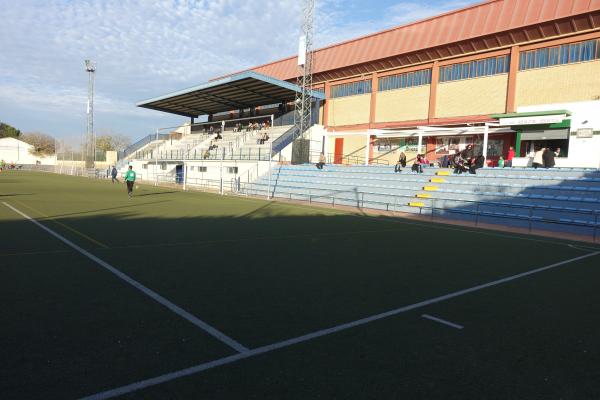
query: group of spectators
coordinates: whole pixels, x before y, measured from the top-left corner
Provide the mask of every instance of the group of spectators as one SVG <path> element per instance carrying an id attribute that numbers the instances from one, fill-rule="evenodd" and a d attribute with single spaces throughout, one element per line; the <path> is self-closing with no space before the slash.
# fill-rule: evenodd
<path id="1" fill-rule="evenodd" d="M 411 171 L 418 173 L 423 173 L 423 165 L 430 165 L 430 161 L 429 161 L 424 154 L 417 154 L 411 167 Z M 398 162 L 396 164 L 393 171 L 397 173 L 402 171 L 402 168 L 405 168 L 407 164 L 407 158 L 405 153 L 401 152 L 399 156 Z"/>
<path id="2" fill-rule="evenodd" d="M 549 168 L 554 167 L 555 163 L 555 157 L 558 157 L 560 154 L 560 148 L 558 148 L 554 151 L 547 147 L 543 147 L 536 150 L 534 154 L 532 166 L 536 169 L 540 167 Z"/>
<path id="3" fill-rule="evenodd" d="M 233 132 L 243 132 L 241 131 L 250 132 L 265 130 L 268 130 L 270 127 L 270 123 L 267 119 L 266 121 L 260 122 L 253 122 L 247 123 L 249 124 L 245 126 L 241 123 L 237 123 L 234 125 Z"/>
<path id="4" fill-rule="evenodd" d="M 452 160 L 452 165 L 455 174 L 461 174 L 467 172 L 471 174 L 476 174 L 476 170 L 485 166 L 485 157 L 481 154 L 476 156 L 475 153 L 473 144 L 469 144 L 464 150 L 455 154 Z"/>

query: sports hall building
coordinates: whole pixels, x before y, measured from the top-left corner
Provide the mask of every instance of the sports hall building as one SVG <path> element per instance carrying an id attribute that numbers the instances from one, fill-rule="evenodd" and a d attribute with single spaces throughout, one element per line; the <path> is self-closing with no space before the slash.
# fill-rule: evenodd
<path id="1" fill-rule="evenodd" d="M 560 155 L 556 160 L 556 167 L 600 167 L 600 0 L 492 0 L 319 49 L 314 52 L 313 76 L 318 124 L 323 127 L 320 148 L 336 163 L 393 164 L 404 151 L 410 160 L 418 153 L 425 153 L 430 161 L 442 161 L 469 144 L 474 144 L 478 152 L 486 155 L 488 165 L 492 166 L 514 146 L 517 156 L 513 166 L 530 166 L 532 151 L 539 147 L 560 148 Z M 234 119 L 244 116 L 242 110 L 250 105 L 254 116 L 264 109 L 275 106 L 283 113 L 293 106 L 291 92 L 299 71 L 296 55 L 216 79 L 215 83 L 239 76 L 261 76 L 272 87 L 270 96 L 266 87 L 257 89 L 254 103 L 224 96 L 208 98 L 221 107 L 198 107 L 201 90 L 195 98 L 186 97 L 191 91 L 177 92 L 143 102 L 139 106 L 192 117 L 208 114 L 209 120 Z"/>

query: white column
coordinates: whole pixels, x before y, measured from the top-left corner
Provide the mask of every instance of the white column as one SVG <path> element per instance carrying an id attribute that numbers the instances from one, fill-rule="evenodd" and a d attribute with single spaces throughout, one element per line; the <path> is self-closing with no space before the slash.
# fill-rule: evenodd
<path id="1" fill-rule="evenodd" d="M 420 154 L 421 154 L 422 142 L 423 140 L 422 131 L 419 131 L 418 136 L 418 149 L 417 153 Z"/>
<path id="2" fill-rule="evenodd" d="M 370 141 L 370 135 L 367 131 L 366 141 L 365 152 L 364 158 L 365 156 L 365 165 L 369 165 L 369 159 Z"/>
<path id="3" fill-rule="evenodd" d="M 485 159 L 485 163 L 484 166 L 488 165 L 487 164 L 487 156 L 488 142 L 489 130 L 489 126 L 486 122 L 484 125 L 484 132 L 483 145 L 482 154 Z"/>
<path id="4" fill-rule="evenodd" d="M 183 188 L 184 192 L 186 190 L 187 174 L 187 169 L 188 167 L 184 160 L 183 169 Z"/>

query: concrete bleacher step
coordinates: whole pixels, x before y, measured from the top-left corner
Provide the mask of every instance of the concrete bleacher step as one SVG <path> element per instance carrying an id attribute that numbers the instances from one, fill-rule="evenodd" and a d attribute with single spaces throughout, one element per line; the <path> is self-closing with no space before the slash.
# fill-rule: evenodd
<path id="1" fill-rule="evenodd" d="M 434 168 L 426 168 L 423 174 L 401 173 L 395 174 L 390 167 L 372 166 L 326 166 L 324 170 L 316 170 L 314 166 L 308 164 L 299 166 L 279 165 L 271 173 L 271 184 L 260 178 L 253 190 L 266 193 L 269 184 L 274 197 L 298 199 L 335 204 L 402 212 L 421 213 L 431 212 L 433 206 L 435 213 L 445 213 L 453 218 L 469 219 L 476 218 L 486 219 L 509 225 L 556 224 L 560 221 L 587 228 L 599 225 L 597 221 L 600 215 L 600 181 L 598 171 L 551 171 L 510 171 L 487 169 L 476 175 L 453 175 L 451 171 Z M 573 228 L 561 226 L 561 230 Z M 442 185 L 428 185 L 434 183 Z"/>

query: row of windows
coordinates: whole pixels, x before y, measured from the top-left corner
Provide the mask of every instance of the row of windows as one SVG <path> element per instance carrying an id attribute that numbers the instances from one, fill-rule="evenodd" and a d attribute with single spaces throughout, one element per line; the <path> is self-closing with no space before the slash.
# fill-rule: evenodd
<path id="1" fill-rule="evenodd" d="M 455 64 L 440 67 L 440 82 L 446 82 L 501 74 L 508 73 L 510 64 L 510 56 L 507 55 L 484 59 L 465 63 Z"/>
<path id="2" fill-rule="evenodd" d="M 430 84 L 431 82 L 432 73 L 431 69 L 427 69 L 418 71 L 383 77 L 378 80 L 378 90 L 383 91 L 403 88 L 407 88 Z"/>
<path id="3" fill-rule="evenodd" d="M 343 97 L 371 93 L 372 89 L 372 80 L 363 80 L 365 81 L 354 82 L 337 85 L 331 87 L 331 98 Z"/>
<path id="4" fill-rule="evenodd" d="M 521 52 L 519 60 L 519 70 L 526 70 L 564 64 L 575 63 L 600 59 L 600 40 L 590 40 L 588 41 L 534 50 L 525 52 Z M 454 64 L 440 67 L 439 82 L 447 82 L 508 73 L 510 66 L 510 55 L 496 57 L 464 63 Z M 379 78 L 378 90 L 383 91 L 431 84 L 431 69 L 418 71 Z M 332 86 L 331 91 L 331 98 L 371 93 L 371 80 L 362 81 Z"/>
<path id="5" fill-rule="evenodd" d="M 575 63 L 600 59 L 600 40 L 589 40 L 589 41 L 533 50 L 520 53 L 519 66 L 519 70 L 524 70 L 540 68 L 557 65 Z"/>

